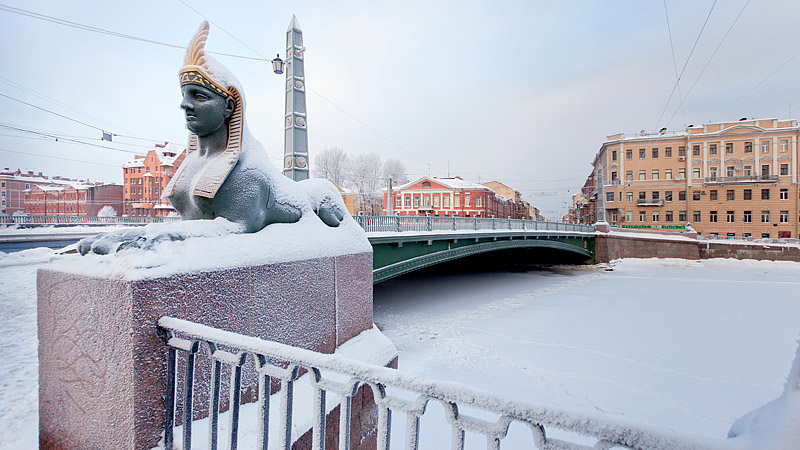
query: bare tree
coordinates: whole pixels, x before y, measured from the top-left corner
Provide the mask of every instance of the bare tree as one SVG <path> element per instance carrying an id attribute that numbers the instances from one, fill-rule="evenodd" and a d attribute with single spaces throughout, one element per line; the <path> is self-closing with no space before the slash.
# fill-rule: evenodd
<path id="1" fill-rule="evenodd" d="M 398 184 L 403 184 L 408 181 L 405 166 L 399 159 L 389 158 L 384 162 L 383 171 L 384 178 L 388 183 L 388 179 L 390 179 Z"/>
<path id="2" fill-rule="evenodd" d="M 366 153 L 357 155 L 350 160 L 350 181 L 357 194 L 356 201 L 357 199 L 356 209 L 370 215 L 380 214 L 382 207 L 382 200 L 380 197 L 379 192 L 383 184 L 383 170 L 380 156 L 374 153 Z"/>
<path id="3" fill-rule="evenodd" d="M 316 178 L 321 178 L 330 179 L 339 186 L 343 186 L 347 178 L 346 175 L 348 168 L 348 156 L 343 150 L 337 147 L 331 147 L 323 150 L 316 155 L 312 169 L 312 175 Z"/>

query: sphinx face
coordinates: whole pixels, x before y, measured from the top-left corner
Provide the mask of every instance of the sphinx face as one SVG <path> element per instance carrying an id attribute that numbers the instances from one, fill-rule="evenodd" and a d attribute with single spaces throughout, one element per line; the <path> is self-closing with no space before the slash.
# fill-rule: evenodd
<path id="1" fill-rule="evenodd" d="M 183 97 L 180 107 L 184 111 L 187 128 L 199 137 L 203 138 L 225 129 L 226 121 L 233 112 L 236 104 L 210 90 L 198 85 L 186 84 L 181 89 Z"/>

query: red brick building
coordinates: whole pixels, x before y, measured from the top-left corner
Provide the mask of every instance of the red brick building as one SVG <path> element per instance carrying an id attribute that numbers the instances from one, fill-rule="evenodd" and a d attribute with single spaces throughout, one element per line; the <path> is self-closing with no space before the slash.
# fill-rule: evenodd
<path id="1" fill-rule="evenodd" d="M 167 200 L 161 200 L 161 193 L 186 156 L 186 149 L 170 143 L 158 144 L 144 156 L 136 156 L 134 160 L 128 162 L 123 165 L 124 177 L 124 197 L 123 216 L 166 216 L 175 211 Z"/>
<path id="2" fill-rule="evenodd" d="M 51 180 L 40 172 L 36 173 L 32 171 L 23 172 L 18 169 L 13 171 L 8 168 L 4 168 L 0 175 L 0 213 L 5 213 L 11 215 L 18 212 L 25 212 L 25 207 L 24 203 L 25 197 L 24 193 L 34 185 L 39 183 L 50 184 Z"/>
<path id="3" fill-rule="evenodd" d="M 412 216 L 425 215 L 444 217 L 456 216 L 461 217 L 480 217 L 519 218 L 513 200 L 497 195 L 490 187 L 466 181 L 458 177 L 448 178 L 424 177 L 392 189 L 392 198 L 387 199 L 388 190 L 384 188 L 384 206 L 389 201 L 393 201 L 393 213 Z"/>
<path id="4" fill-rule="evenodd" d="M 70 183 L 68 184 L 35 184 L 24 193 L 24 212 L 33 216 L 80 216 L 95 217 L 103 207 L 109 206 L 115 210 L 118 215 L 122 210 L 122 186 L 113 184 L 92 184 Z"/>

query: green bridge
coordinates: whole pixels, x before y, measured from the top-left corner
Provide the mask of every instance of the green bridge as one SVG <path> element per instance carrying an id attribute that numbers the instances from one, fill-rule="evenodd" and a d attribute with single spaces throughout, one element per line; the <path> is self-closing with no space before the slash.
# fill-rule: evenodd
<path id="1" fill-rule="evenodd" d="M 529 248 L 540 248 L 565 252 L 586 260 L 593 259 L 595 230 L 592 226 L 528 220 L 417 216 L 354 216 L 365 231 L 373 248 L 373 280 L 374 284 L 426 267 L 474 255 L 503 250 Z"/>

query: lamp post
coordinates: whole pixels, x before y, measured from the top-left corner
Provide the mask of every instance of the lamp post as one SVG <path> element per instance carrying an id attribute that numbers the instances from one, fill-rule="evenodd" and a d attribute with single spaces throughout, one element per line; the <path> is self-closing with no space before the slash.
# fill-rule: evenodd
<path id="1" fill-rule="evenodd" d="M 293 15 L 286 33 L 286 61 L 281 60 L 280 55 L 272 60 L 273 70 L 276 74 L 286 73 L 285 96 L 284 151 L 283 174 L 296 181 L 304 180 L 309 178 L 309 165 L 304 65 L 304 51 L 302 32 L 295 16 Z"/>

